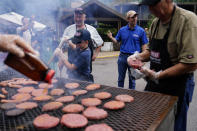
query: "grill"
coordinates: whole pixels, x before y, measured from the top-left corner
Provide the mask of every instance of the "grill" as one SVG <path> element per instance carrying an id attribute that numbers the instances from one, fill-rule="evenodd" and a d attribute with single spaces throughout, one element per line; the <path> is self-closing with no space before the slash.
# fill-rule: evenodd
<path id="1" fill-rule="evenodd" d="M 134 97 L 134 102 L 130 103 L 126 103 L 125 108 L 120 110 L 115 111 L 107 110 L 108 114 L 108 118 L 101 120 L 89 120 L 88 125 L 99 123 L 105 123 L 112 127 L 116 131 L 134 131 L 157 130 L 173 130 L 174 115 L 175 113 L 177 98 L 172 96 L 149 92 L 141 92 L 137 91 L 118 88 L 101 85 L 101 88 L 93 91 L 88 91 L 87 95 L 83 95 L 75 97 L 75 101 L 71 103 L 80 103 L 81 99 L 84 98 L 93 97 L 94 93 L 102 91 L 106 91 L 112 94 L 112 98 L 106 100 L 102 100 L 102 105 L 97 107 L 102 108 L 105 103 L 115 98 L 116 95 L 121 94 L 126 94 L 130 95 Z M 38 107 L 31 110 L 27 110 L 26 112 L 18 116 L 14 117 L 10 117 L 6 116 L 4 110 L 0 110 L 0 131 L 12 131 L 16 130 L 31 131 L 36 131 L 37 129 L 32 124 L 35 117 L 41 114 L 46 113 L 60 118 L 63 114 L 61 110 L 62 108 L 54 111 L 42 112 L 41 110 L 43 105 L 48 102 L 38 102 Z M 84 89 L 90 83 L 81 81 L 77 81 L 68 79 L 57 78 L 58 82 L 54 84 L 54 88 L 61 88 L 65 91 L 64 95 L 71 95 L 73 91 L 80 89 Z M 1 80 L 10 79 L 14 77 L 25 77 L 17 73 L 9 73 L 13 71 L 6 71 L 6 73 L 3 73 L 4 77 L 0 76 Z M 82 131 L 86 128 L 74 129 L 70 129 L 63 126 L 60 124 L 56 127 L 49 130 L 60 131 L 66 130 L 69 131 Z M 80 84 L 80 87 L 76 89 L 65 89 L 64 84 L 69 82 L 76 82 Z M 16 89 L 10 88 L 6 88 L 9 92 L 8 99 L 16 93 Z M 69 103 L 65 103 L 64 105 L 71 104 Z M 54 96 L 54 98 L 58 98 L 58 96 Z M 37 88 L 35 85 L 31 85 Z"/>

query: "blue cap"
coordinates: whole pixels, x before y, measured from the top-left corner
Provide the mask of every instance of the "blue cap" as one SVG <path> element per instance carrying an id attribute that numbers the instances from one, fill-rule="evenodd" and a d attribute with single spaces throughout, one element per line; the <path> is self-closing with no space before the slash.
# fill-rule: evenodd
<path id="1" fill-rule="evenodd" d="M 85 14 L 85 10 L 84 12 L 83 8 L 76 8 L 74 12 L 76 14 Z"/>
<path id="2" fill-rule="evenodd" d="M 84 29 L 80 29 L 79 31 L 78 29 L 74 36 L 71 40 L 72 40 L 72 43 L 76 44 L 80 44 L 82 40 L 87 41 L 85 40 L 90 40 L 91 39 L 90 34 L 90 32 L 88 30 Z"/>
<path id="3" fill-rule="evenodd" d="M 161 1 L 162 0 L 142 0 L 140 3 L 140 5 L 151 5 L 149 6 L 155 5 Z"/>

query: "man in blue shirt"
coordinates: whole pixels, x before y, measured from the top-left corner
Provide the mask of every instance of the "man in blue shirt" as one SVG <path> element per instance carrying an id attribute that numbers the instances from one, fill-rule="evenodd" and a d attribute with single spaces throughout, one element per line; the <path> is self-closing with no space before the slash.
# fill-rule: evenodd
<path id="1" fill-rule="evenodd" d="M 131 10 L 127 12 L 126 16 L 128 23 L 129 24 L 121 28 L 115 38 L 113 37 L 111 32 L 110 31 L 107 33 L 108 37 L 112 40 L 113 43 L 118 44 L 120 41 L 121 43 L 120 50 L 120 54 L 118 60 L 118 75 L 119 73 L 118 80 L 118 86 L 120 87 L 124 87 L 124 81 L 127 69 L 129 70 L 130 67 L 128 66 L 127 61 L 128 56 L 129 56 L 135 53 L 136 51 L 141 52 L 146 49 L 147 46 L 146 45 L 148 42 L 144 29 L 137 25 L 137 18 L 138 14 L 135 11 Z M 130 72 L 129 75 L 129 89 L 135 89 L 135 80 L 131 75 L 130 77 Z"/>
<path id="2" fill-rule="evenodd" d="M 89 41 L 91 40 L 90 33 L 88 30 L 84 29 L 79 29 L 81 30 L 77 30 L 77 31 L 72 39 L 72 43 L 76 44 L 76 49 L 75 47 L 76 52 L 76 56 L 75 59 L 73 59 L 72 63 L 69 62 L 66 58 L 66 57 L 58 47 L 55 52 L 55 53 L 58 57 L 60 61 L 61 60 L 67 68 L 68 71 L 69 69 L 70 74 L 68 74 L 69 78 L 74 79 L 85 81 L 93 82 L 93 77 L 91 74 L 90 66 L 91 58 L 91 52 L 89 47 L 88 46 Z"/>

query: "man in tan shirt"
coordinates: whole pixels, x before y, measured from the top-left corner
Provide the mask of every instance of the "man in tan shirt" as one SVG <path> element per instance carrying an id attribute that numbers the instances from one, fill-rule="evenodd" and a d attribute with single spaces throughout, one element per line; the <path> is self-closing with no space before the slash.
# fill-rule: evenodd
<path id="1" fill-rule="evenodd" d="M 142 0 L 141 4 L 148 5 L 151 13 L 156 16 L 152 24 L 150 29 L 149 48 L 145 51 L 138 55 L 132 56 L 128 59 L 129 66 L 133 66 L 131 61 L 135 60 L 139 60 L 144 61 L 150 60 L 150 69 L 142 68 L 141 70 L 148 78 L 146 87 L 145 88 L 146 91 L 150 91 L 162 93 L 179 97 L 178 104 L 177 112 L 175 118 L 175 122 L 174 131 L 186 131 L 187 113 L 189 106 L 190 101 L 191 103 L 194 87 L 194 77 L 193 73 L 196 69 L 197 65 L 197 21 L 197 16 L 193 13 L 189 11 L 183 9 L 177 6 L 170 0 Z"/>

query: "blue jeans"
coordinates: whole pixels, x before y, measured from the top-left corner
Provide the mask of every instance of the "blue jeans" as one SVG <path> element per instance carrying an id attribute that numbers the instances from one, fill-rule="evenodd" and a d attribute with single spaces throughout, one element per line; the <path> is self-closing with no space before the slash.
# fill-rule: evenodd
<path id="1" fill-rule="evenodd" d="M 174 131 L 186 131 L 187 129 L 186 124 L 187 126 L 187 113 L 189 108 L 189 104 L 192 100 L 193 93 L 195 84 L 194 81 L 194 77 L 193 75 L 189 77 L 188 78 L 186 83 L 186 87 L 184 96 L 183 101 L 181 106 L 181 110 L 178 116 L 176 116 L 175 122 Z"/>
<path id="2" fill-rule="evenodd" d="M 129 67 L 127 63 L 127 59 L 130 55 L 125 54 L 121 53 L 120 53 L 117 64 L 118 64 L 118 86 L 120 87 L 124 87 L 124 82 L 127 69 L 129 70 Z M 134 78 L 129 75 L 131 74 L 127 75 L 129 76 L 129 89 L 135 89 L 135 80 Z M 129 71 L 128 72 L 129 74 Z"/>

